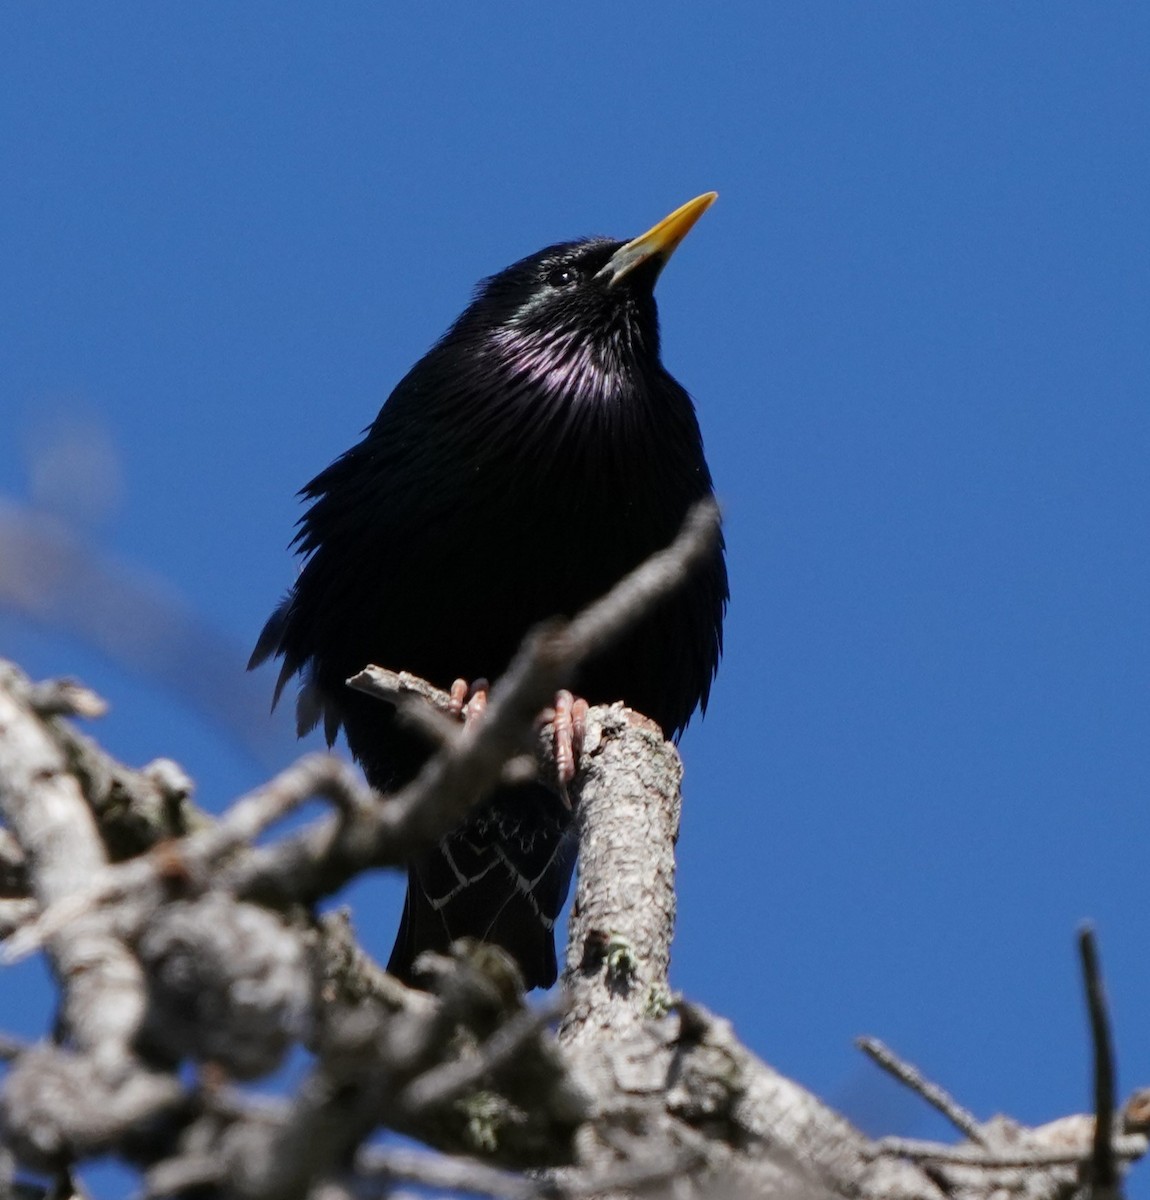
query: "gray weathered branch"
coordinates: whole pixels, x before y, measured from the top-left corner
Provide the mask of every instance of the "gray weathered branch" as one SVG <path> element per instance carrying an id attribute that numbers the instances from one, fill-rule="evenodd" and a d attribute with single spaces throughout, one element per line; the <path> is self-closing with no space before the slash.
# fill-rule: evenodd
<path id="1" fill-rule="evenodd" d="M 357 944 L 346 914 L 315 918 L 308 905 L 367 869 L 397 865 L 449 828 L 508 773 L 553 771 L 549 738 L 536 719 L 577 662 L 680 581 L 716 532 L 715 512 L 700 511 L 678 542 L 573 621 L 539 630 L 493 691 L 485 719 L 465 728 L 445 717 L 447 698 L 423 681 L 373 668 L 354 682 L 387 702 L 407 705 L 440 749 L 411 787 L 384 801 L 338 758 L 308 755 L 212 820 L 192 807 L 190 780 L 170 762 L 130 771 L 69 725 L 67 716 L 97 716 L 100 701 L 74 684 L 33 685 L 14 667 L 0 667 L 0 923 L 8 958 L 44 948 L 58 977 L 62 1018 L 55 1033 L 30 1046 L 0 1038 L 0 1191 L 35 1196 L 95 1155 L 115 1154 L 141 1169 L 145 1194 L 324 1200 L 390 1195 L 403 1182 L 505 1197 L 742 1196 L 980 1200 L 1008 1192 L 1036 1200 L 1068 1197 L 1085 1187 L 1113 1196 L 1128 1165 L 1145 1152 L 1150 1106 L 1140 1092 L 1114 1117 L 1109 1033 L 1096 959 L 1086 961 L 1097 1064 L 1098 1111 L 1030 1131 L 1003 1120 L 982 1123 L 887 1049 L 869 1045 L 886 1068 L 953 1119 L 968 1140 L 957 1147 L 867 1138 L 829 1107 L 753 1055 L 724 1021 L 673 992 L 669 978 L 681 766 L 675 750 L 646 719 L 618 705 L 590 710 L 583 756 L 570 790 L 580 833 L 580 864 L 561 996 L 552 1006 L 526 1007 L 512 962 L 497 949 L 465 942 L 426 960 L 427 991 L 414 991 L 386 974 Z M 312 1064 L 294 1091 L 272 1098 L 233 1085 L 272 1072 L 293 1043 L 307 1047 Z M 429 1153 L 372 1146 L 378 1130 L 398 1131 L 436 1148 Z M 295 832 L 277 832 L 281 819 L 315 797 L 327 810 Z"/>

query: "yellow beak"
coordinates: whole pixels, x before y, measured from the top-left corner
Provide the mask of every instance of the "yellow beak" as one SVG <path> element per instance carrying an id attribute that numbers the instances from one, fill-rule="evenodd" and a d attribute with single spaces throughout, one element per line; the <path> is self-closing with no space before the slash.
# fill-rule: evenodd
<path id="1" fill-rule="evenodd" d="M 679 207 L 643 234 L 620 247 L 595 277 L 607 280 L 608 286 L 613 286 L 641 264 L 653 258 L 661 259 L 660 266 L 667 261 L 697 221 L 717 198 L 718 194 L 712 191 L 702 194 Z"/>

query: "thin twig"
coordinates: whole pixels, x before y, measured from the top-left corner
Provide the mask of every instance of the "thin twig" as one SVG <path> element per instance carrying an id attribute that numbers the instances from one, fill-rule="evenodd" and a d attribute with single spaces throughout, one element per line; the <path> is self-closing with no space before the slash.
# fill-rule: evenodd
<path id="1" fill-rule="evenodd" d="M 448 693 L 418 676 L 405 671 L 397 671 L 378 666 L 371 666 L 346 681 L 349 687 L 399 707 L 409 700 L 421 701 L 441 715 L 448 718 L 451 726 L 458 730 L 462 723 L 461 714 L 452 715 L 451 699 Z"/>
<path id="2" fill-rule="evenodd" d="M 710 500 L 694 506 L 674 543 L 642 564 L 571 622 L 550 621 L 529 634 L 504 675 L 494 684 L 485 716 L 429 759 L 417 777 L 370 814 L 354 822 L 320 822 L 273 846 L 252 851 L 220 882 L 239 895 L 269 903 L 316 900 L 335 891 L 366 866 L 397 866 L 459 824 L 473 807 L 500 782 L 507 762 L 532 746 L 537 715 L 550 704 L 580 662 L 632 626 L 661 599 L 675 590 L 712 549 L 719 534 L 719 508 Z"/>
<path id="3" fill-rule="evenodd" d="M 352 767 L 330 754 L 308 754 L 265 784 L 238 800 L 216 824 L 160 846 L 146 855 L 100 870 L 94 886 L 67 896 L 47 907 L 38 918 L 15 932 L 0 953 L 0 962 L 15 962 L 38 950 L 44 943 L 79 917 L 109 902 L 140 893 L 173 873 L 201 877 L 235 850 L 248 845 L 264 831 L 310 799 L 321 795 L 341 807 L 353 809 L 374 805 L 373 794 L 359 780 Z"/>
<path id="4" fill-rule="evenodd" d="M 575 658 L 579 659 L 613 641 L 661 599 L 675 590 L 703 562 L 714 546 L 720 530 L 720 511 L 716 500 L 704 499 L 692 507 L 675 539 L 668 547 L 649 558 L 617 584 L 602 598 L 586 608 L 571 621 L 567 634 Z"/>
<path id="5" fill-rule="evenodd" d="M 84 719 L 96 719 L 105 715 L 108 709 L 107 702 L 94 691 L 71 679 L 55 679 L 31 684 L 28 693 L 28 704 L 39 716 L 47 718 L 55 716 L 77 717 Z"/>
<path id="6" fill-rule="evenodd" d="M 856 1040 L 856 1045 L 878 1065 L 940 1112 L 961 1132 L 973 1142 L 984 1147 L 989 1145 L 985 1132 L 974 1116 L 938 1085 L 931 1082 L 915 1067 L 901 1059 L 888 1047 L 877 1038 L 861 1037 Z"/>
<path id="7" fill-rule="evenodd" d="M 385 1149 L 365 1148 L 356 1157 L 356 1175 L 365 1182 L 376 1181 L 386 1184 L 399 1181 L 418 1184 L 428 1188 L 441 1188 L 500 1198 L 504 1200 L 533 1200 L 546 1194 L 538 1183 L 529 1178 L 493 1167 L 479 1161 L 459 1156 L 448 1156 L 398 1147 Z"/>
<path id="8" fill-rule="evenodd" d="M 1081 1163 L 1086 1156 L 1085 1149 L 1026 1147 L 994 1148 L 965 1145 L 956 1146 L 899 1137 L 885 1137 L 867 1145 L 863 1150 L 864 1158 L 873 1159 L 888 1155 L 912 1161 L 999 1170 L 1070 1166 Z M 1143 1135 L 1127 1135 L 1113 1140 L 1113 1154 L 1123 1161 L 1134 1161 L 1146 1154 L 1147 1140 Z"/>
<path id="9" fill-rule="evenodd" d="M 163 1160 L 145 1173 L 143 1180 L 143 1197 L 147 1200 L 162 1197 L 170 1197 L 194 1189 L 201 1189 L 222 1183 L 225 1164 L 218 1155 L 199 1153 L 194 1153 Z"/>
<path id="10" fill-rule="evenodd" d="M 685 1146 L 670 1154 L 659 1154 L 652 1160 L 649 1152 L 646 1158 L 636 1156 L 616 1166 L 576 1174 L 563 1182 L 561 1194 L 568 1197 L 595 1197 L 606 1194 L 639 1192 L 687 1175 L 705 1166 L 707 1162 L 705 1139 L 700 1138 L 698 1146 L 689 1147 Z"/>
<path id="11" fill-rule="evenodd" d="M 478 1053 L 471 1057 L 433 1067 L 411 1083 L 400 1097 L 400 1104 L 403 1111 L 415 1117 L 457 1098 L 514 1058 L 525 1044 L 532 1041 L 563 1015 L 566 1007 L 565 997 L 561 994 L 537 1008 L 524 1010 L 510 1019 L 479 1047 Z"/>
<path id="12" fill-rule="evenodd" d="M 1096 1189 L 1114 1189 L 1118 1182 L 1118 1173 L 1114 1159 L 1113 1144 L 1114 1115 L 1116 1104 L 1116 1088 L 1112 1040 L 1106 999 L 1093 927 L 1086 923 L 1079 930 L 1078 939 L 1093 1050 L 1093 1081 L 1095 1124 L 1091 1162 L 1092 1183 Z"/>
<path id="13" fill-rule="evenodd" d="M 15 932 L 35 919 L 40 910 L 37 902 L 30 898 L 7 899 L 0 899 L 0 941 L 12 936 Z"/>
<path id="14" fill-rule="evenodd" d="M 395 708 L 400 720 L 425 738 L 430 746 L 441 747 L 455 740 L 463 733 L 462 714 L 451 715 L 451 699 L 448 693 L 407 672 L 399 672 L 375 665 L 369 665 L 346 681 L 347 686 L 391 705 Z"/>
<path id="15" fill-rule="evenodd" d="M 369 665 L 346 681 L 348 686 L 394 706 L 400 719 L 423 737 L 430 747 L 441 749 L 453 743 L 464 734 L 463 715 L 451 716 L 451 698 L 449 693 L 408 672 L 396 672 L 379 666 Z M 541 737 L 535 755 L 526 753 L 514 756 L 505 763 L 501 775 L 501 782 L 510 785 L 522 784 L 539 777 L 539 757 L 544 757 L 552 744 L 550 737 Z"/>
<path id="16" fill-rule="evenodd" d="M 356 1160 L 357 1171 L 362 1181 L 377 1179 L 382 1183 L 398 1181 L 498 1197 L 504 1200 L 563 1200 L 643 1190 L 694 1171 L 705 1162 L 705 1156 L 697 1151 L 687 1150 L 670 1156 L 660 1155 L 656 1161 L 634 1160 L 596 1171 L 563 1172 L 560 1177 L 533 1179 L 494 1168 L 476 1160 L 455 1156 L 451 1157 L 398 1148 L 369 1148 L 361 1151 Z"/>

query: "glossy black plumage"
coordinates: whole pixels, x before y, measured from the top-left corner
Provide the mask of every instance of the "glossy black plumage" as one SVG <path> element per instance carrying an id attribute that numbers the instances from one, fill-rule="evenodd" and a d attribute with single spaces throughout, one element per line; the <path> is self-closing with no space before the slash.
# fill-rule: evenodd
<path id="1" fill-rule="evenodd" d="M 297 671 L 303 676 L 299 707 L 301 732 L 322 719 L 330 742 L 341 725 L 372 786 L 391 791 L 413 777 L 429 750 L 397 722 L 387 705 L 346 688 L 344 681 L 369 662 L 410 671 L 446 689 L 454 679 L 498 678 L 527 630 L 546 616 L 574 613 L 674 536 L 690 506 L 712 490 L 690 397 L 662 366 L 653 285 L 662 266 L 695 217 L 677 235 L 635 254 L 632 243 L 598 239 L 550 246 L 486 280 L 457 322 L 398 384 L 361 441 L 308 484 L 302 493 L 310 503 L 295 542 L 306 560 L 294 587 L 268 622 L 252 657 L 252 666 L 275 654 L 284 658 L 278 689 Z M 501 944 L 518 959 L 528 986 L 547 986 L 556 978 L 552 925 L 566 895 L 575 854 L 569 814 L 552 791 L 539 783 L 496 793 L 466 825 L 411 868 L 407 903 L 390 968 L 406 976 L 417 953 L 468 935 Z M 587 662 L 573 686 L 592 703 L 624 700 L 675 736 L 706 700 L 719 657 L 727 584 L 721 546 L 708 566 L 621 642 Z"/>

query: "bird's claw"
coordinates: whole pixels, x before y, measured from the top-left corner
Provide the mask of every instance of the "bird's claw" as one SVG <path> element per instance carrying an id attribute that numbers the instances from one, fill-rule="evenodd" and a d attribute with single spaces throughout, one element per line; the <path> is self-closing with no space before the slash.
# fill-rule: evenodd
<path id="1" fill-rule="evenodd" d="M 588 702 L 565 689 L 557 692 L 553 706 L 541 714 L 542 724 L 551 723 L 553 747 L 560 795 L 567 808 L 571 808 L 567 787 L 574 777 L 585 743 Z M 453 682 L 449 691 L 451 714 L 462 719 L 466 729 L 480 720 L 487 707 L 489 682 L 481 678 L 470 683 L 459 677 Z"/>
<path id="2" fill-rule="evenodd" d="M 589 709 L 587 701 L 580 697 L 574 697 L 570 691 L 561 690 L 556 695 L 552 718 L 553 738 L 557 777 L 563 802 L 570 808 L 567 787 L 574 777 L 583 748 L 586 732 L 586 722 Z"/>
<path id="3" fill-rule="evenodd" d="M 487 679 L 481 677 L 469 684 L 466 680 L 459 678 L 452 683 L 449 693 L 450 700 L 449 709 L 450 713 L 462 719 L 466 728 L 476 723 L 482 716 L 486 709 L 490 685 Z"/>

